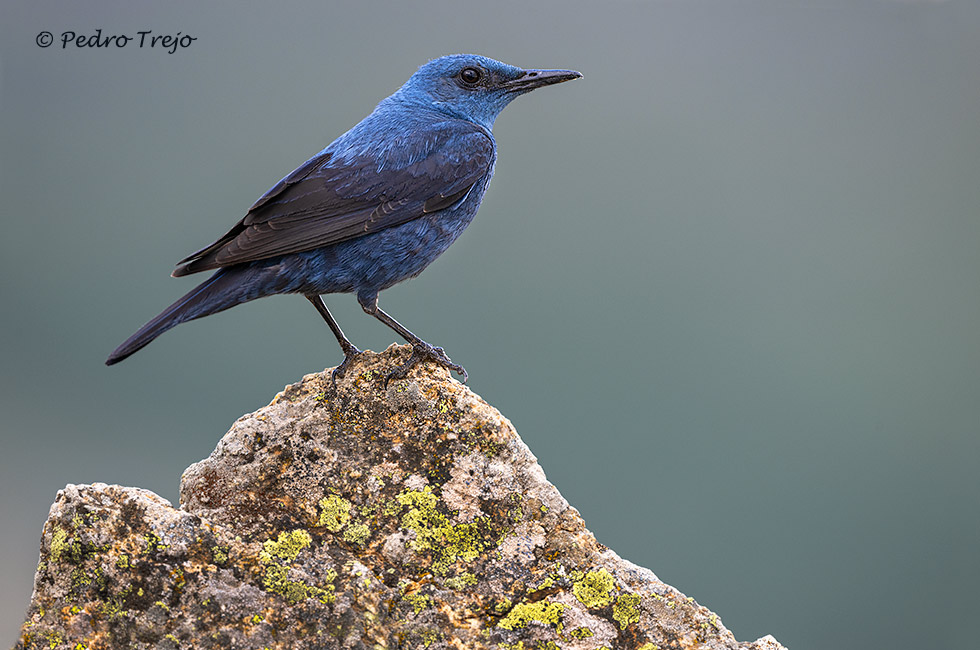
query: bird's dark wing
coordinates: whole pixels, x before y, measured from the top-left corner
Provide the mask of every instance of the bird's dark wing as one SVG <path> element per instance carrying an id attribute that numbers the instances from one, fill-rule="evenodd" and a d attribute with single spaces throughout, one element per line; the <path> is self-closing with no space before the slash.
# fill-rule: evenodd
<path id="1" fill-rule="evenodd" d="M 397 145 L 397 152 L 386 155 L 366 154 L 342 162 L 328 150 L 311 159 L 281 181 L 255 203 L 243 219 L 215 243 L 182 260 L 172 275 L 177 276 L 287 254 L 308 251 L 405 223 L 426 214 L 444 209 L 464 198 L 471 188 L 491 170 L 494 160 L 494 144 L 485 132 L 475 128 L 462 131 L 455 128 L 406 135 Z"/>

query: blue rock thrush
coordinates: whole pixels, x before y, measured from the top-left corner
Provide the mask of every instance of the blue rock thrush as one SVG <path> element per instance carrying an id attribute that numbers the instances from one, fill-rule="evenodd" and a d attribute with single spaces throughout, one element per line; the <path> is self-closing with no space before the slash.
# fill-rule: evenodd
<path id="1" fill-rule="evenodd" d="M 413 365 L 428 359 L 467 377 L 463 367 L 452 362 L 444 350 L 424 342 L 378 306 L 379 292 L 420 273 L 453 243 L 475 216 L 494 171 L 496 153 L 492 127 L 496 117 L 515 97 L 540 87 L 579 78 L 582 74 L 568 70 L 526 70 L 477 55 L 450 55 L 426 63 L 396 92 L 380 102 L 370 115 L 272 187 L 232 229 L 214 243 L 180 261 L 172 276 L 217 269 L 214 275 L 155 317 L 115 350 L 106 361 L 108 366 L 123 360 L 172 327 L 266 295 L 300 293 L 312 303 L 336 337 L 346 357 L 333 374 L 340 377 L 360 351 L 346 337 L 319 296 L 332 293 L 355 293 L 362 308 L 412 344 L 414 354 L 390 378 L 403 377 Z"/>

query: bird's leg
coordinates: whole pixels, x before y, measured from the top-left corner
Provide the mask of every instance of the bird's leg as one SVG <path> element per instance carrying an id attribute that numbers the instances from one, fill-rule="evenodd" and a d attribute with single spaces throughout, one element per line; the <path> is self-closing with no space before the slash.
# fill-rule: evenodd
<path id="1" fill-rule="evenodd" d="M 412 345 L 413 352 L 408 362 L 388 375 L 387 380 L 404 378 L 412 367 L 425 360 L 430 360 L 460 375 L 465 383 L 469 376 L 461 365 L 453 363 L 444 350 L 440 347 L 434 347 L 411 332 L 378 306 L 378 293 L 368 294 L 358 293 L 358 301 L 365 312 L 373 316 L 396 332 Z"/>
<path id="2" fill-rule="evenodd" d="M 348 340 L 341 329 L 339 325 L 332 316 L 319 295 L 306 295 L 306 297 L 313 305 L 326 322 L 335 336 L 345 355 L 344 361 L 333 370 L 332 377 L 333 380 L 343 377 L 350 362 L 356 358 L 362 352 Z"/>

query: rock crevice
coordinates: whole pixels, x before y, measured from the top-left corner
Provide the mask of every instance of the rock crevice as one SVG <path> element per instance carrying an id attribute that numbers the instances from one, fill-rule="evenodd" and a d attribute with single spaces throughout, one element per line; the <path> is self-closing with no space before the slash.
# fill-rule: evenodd
<path id="1" fill-rule="evenodd" d="M 393 346 L 381 354 L 364 353 L 341 381 L 332 382 L 329 371 L 307 376 L 278 395 L 270 405 L 239 419 L 208 458 L 189 467 L 182 476 L 179 509 L 149 491 L 102 484 L 68 486 L 59 493 L 44 528 L 32 602 L 16 649 L 214 648 L 229 649 L 409 648 L 592 649 L 744 648 L 775 650 L 783 647 L 770 637 L 739 644 L 714 613 L 597 542 L 577 513 L 551 483 L 507 419 L 443 370 L 425 365 L 385 387 L 384 376 L 409 356 L 410 348 Z"/>

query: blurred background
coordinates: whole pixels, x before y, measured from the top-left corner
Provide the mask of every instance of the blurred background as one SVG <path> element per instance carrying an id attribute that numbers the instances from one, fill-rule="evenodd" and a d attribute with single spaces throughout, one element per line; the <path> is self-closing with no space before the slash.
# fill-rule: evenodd
<path id="1" fill-rule="evenodd" d="M 421 277 L 382 293 L 381 305 L 468 368 L 471 387 L 511 419 L 548 474 L 602 542 L 715 611 L 741 641 L 771 633 L 790 648 L 961 648 L 973 646 L 980 571 L 980 3 L 879 0 L 520 1 L 310 2 L 93 2 L 6 0 L 0 18 L 0 291 L 0 645 L 13 643 L 30 597 L 40 534 L 49 506 L 65 483 L 104 482 L 146 487 L 176 502 L 181 471 L 209 453 L 236 417 L 265 405 L 284 385 L 342 360 L 336 342 L 304 299 L 275 296 L 175 329 L 117 368 L 101 365 L 112 348 L 200 279 L 168 277 L 175 261 L 220 236 L 270 186 L 364 116 L 427 59 L 453 52 L 478 52 L 521 66 L 578 68 L 586 78 L 519 99 L 497 121 L 498 167 L 480 214 L 462 238 Z M 185 49 L 60 49 L 61 32 L 93 33 L 189 34 L 198 39 Z M 327 303 L 356 345 L 379 351 L 394 340 L 391 332 L 361 312 L 352 296 L 332 296 Z M 42 49 L 34 40 L 46 29 L 56 44 Z"/>

